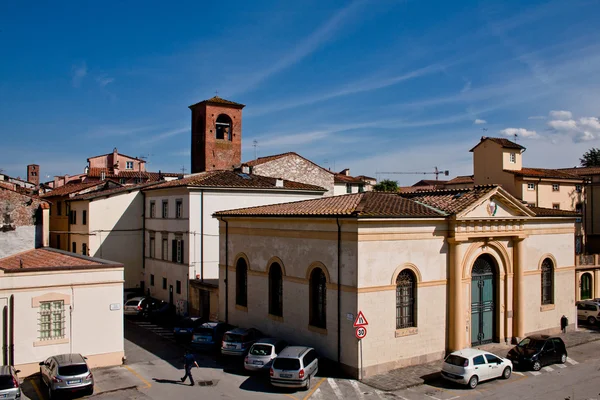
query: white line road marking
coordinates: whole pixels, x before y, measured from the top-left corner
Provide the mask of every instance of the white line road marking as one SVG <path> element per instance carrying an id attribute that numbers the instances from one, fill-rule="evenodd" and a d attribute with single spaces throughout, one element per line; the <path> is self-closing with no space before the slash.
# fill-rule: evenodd
<path id="1" fill-rule="evenodd" d="M 547 366 L 543 368 L 544 370 L 550 372 L 555 370 L 549 366 Z"/>
<path id="2" fill-rule="evenodd" d="M 425 392 L 425 396 L 426 396 L 435 400 L 442 400 L 434 396 L 430 395 L 426 393 Z"/>
<path id="3" fill-rule="evenodd" d="M 321 392 L 320 393 L 320 388 L 317 388 L 315 392 L 311 395 L 310 399 L 313 399 L 318 400 L 322 399 Z"/>
<path id="4" fill-rule="evenodd" d="M 333 378 L 329 378 L 327 379 L 329 384 L 333 390 L 337 398 L 341 400 L 342 398 L 343 400 L 343 396 L 337 384 Z"/>
<path id="5" fill-rule="evenodd" d="M 445 400 L 453 400 L 460 397 L 461 396 L 456 396 L 452 397 L 448 399 Z"/>
<path id="6" fill-rule="evenodd" d="M 386 396 L 385 392 L 378 390 L 375 391 L 375 392 L 381 400 L 382 399 L 387 399 L 390 397 Z M 395 394 L 394 392 L 394 398 L 398 398 L 402 400 L 410 400 L 398 394 Z M 409 389 L 410 391 L 410 388 Z"/>
<path id="7" fill-rule="evenodd" d="M 579 364 L 578 363 L 578 362 L 574 360 L 569 357 L 567 358 L 567 362 L 568 362 L 573 365 Z"/>
<path id="8" fill-rule="evenodd" d="M 541 375 L 541 372 L 534 371 L 530 371 L 531 374 L 535 376 L 537 376 Z"/>
<path id="9" fill-rule="evenodd" d="M 513 371 L 513 373 L 519 375 L 524 376 L 524 373 L 516 371 Z"/>
<path id="10" fill-rule="evenodd" d="M 562 369 L 563 368 L 567 368 L 567 366 L 563 364 L 556 364 L 555 366 Z"/>
<path id="11" fill-rule="evenodd" d="M 364 395 L 360 389 L 358 383 L 354 380 L 350 380 L 350 382 L 356 393 L 359 399 L 364 399 Z"/>

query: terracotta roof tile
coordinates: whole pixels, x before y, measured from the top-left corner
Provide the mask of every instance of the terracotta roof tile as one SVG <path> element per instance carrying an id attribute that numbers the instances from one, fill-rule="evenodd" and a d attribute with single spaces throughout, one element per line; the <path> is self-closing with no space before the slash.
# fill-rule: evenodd
<path id="1" fill-rule="evenodd" d="M 420 191 L 411 193 L 403 193 L 402 196 L 412 200 L 429 206 L 448 214 L 455 214 L 464 210 L 476 201 L 498 187 L 494 185 L 486 185 L 484 186 L 477 186 L 473 188 L 459 189 L 435 190 L 427 192 Z"/>
<path id="2" fill-rule="evenodd" d="M 600 167 L 577 167 L 575 168 L 561 168 L 556 170 L 560 171 L 579 176 L 600 175 Z"/>
<path id="3" fill-rule="evenodd" d="M 335 174 L 334 179 L 334 183 L 353 183 L 360 184 L 364 183 L 364 180 L 358 177 L 349 176 L 342 174 Z"/>
<path id="4" fill-rule="evenodd" d="M 139 184 L 113 188 L 104 190 L 100 190 L 89 193 L 78 195 L 69 200 L 86 200 L 118 194 L 139 190 L 150 187 L 154 185 L 160 184 L 160 182 L 147 182 Z"/>
<path id="5" fill-rule="evenodd" d="M 48 270 L 59 270 L 66 269 L 70 270 L 96 268 L 118 267 L 122 267 L 122 264 L 112 262 L 95 258 L 88 257 L 50 248 L 38 248 L 19 253 L 11 256 L 0 259 L 0 269 L 6 272 L 24 272 Z"/>
<path id="6" fill-rule="evenodd" d="M 48 197 L 69 195 L 83 190 L 92 188 L 95 186 L 100 186 L 108 181 L 93 181 L 95 182 L 72 183 L 68 183 L 40 196 L 44 198 Z"/>
<path id="7" fill-rule="evenodd" d="M 323 187 L 286 180 L 283 180 L 283 187 L 276 186 L 277 179 L 253 174 L 246 174 L 234 171 L 226 170 L 216 170 L 204 172 L 180 179 L 169 181 L 153 186 L 147 190 L 160 189 L 174 187 L 209 187 L 232 188 L 272 189 L 280 190 L 289 189 L 295 190 L 326 191 Z"/>
<path id="8" fill-rule="evenodd" d="M 446 184 L 450 185 L 453 184 L 465 184 L 474 183 L 474 178 L 473 174 L 468 176 L 458 176 L 446 182 Z"/>
<path id="9" fill-rule="evenodd" d="M 504 170 L 504 172 L 511 173 L 517 176 L 530 177 L 544 178 L 567 179 L 571 179 L 582 180 L 579 176 L 560 170 L 554 169 L 532 168 L 523 168 L 520 170 Z"/>
<path id="10" fill-rule="evenodd" d="M 216 104 L 234 106 L 237 108 L 242 108 L 246 106 L 243 104 L 224 99 L 218 96 L 215 96 L 211 98 L 210 99 L 201 101 L 190 106 L 188 107 L 192 108 L 198 105 L 203 103 Z"/>
<path id="11" fill-rule="evenodd" d="M 546 208 L 530 206 L 528 207 L 538 216 L 553 216 L 576 217 L 580 217 L 581 213 L 574 211 L 565 210 L 561 210 Z"/>
<path id="12" fill-rule="evenodd" d="M 107 168 L 89 168 L 87 176 L 94 178 L 99 178 L 102 176 L 102 172 L 104 172 L 106 178 L 120 179 L 121 178 L 129 179 L 138 178 L 145 179 L 151 181 L 159 181 L 163 177 L 176 177 L 182 174 L 173 173 L 153 172 L 143 171 L 121 170 L 116 174 L 111 170 Z"/>
<path id="13" fill-rule="evenodd" d="M 442 185 L 448 182 L 445 180 L 421 180 L 412 185 L 413 187 L 422 186 L 444 186 Z"/>
<path id="14" fill-rule="evenodd" d="M 505 138 L 498 138 L 488 137 L 482 136 L 480 142 L 469 151 L 472 151 L 478 146 L 482 143 L 487 140 L 489 140 L 498 144 L 504 148 L 508 148 L 512 149 L 523 150 L 526 148 L 522 146 Z"/>

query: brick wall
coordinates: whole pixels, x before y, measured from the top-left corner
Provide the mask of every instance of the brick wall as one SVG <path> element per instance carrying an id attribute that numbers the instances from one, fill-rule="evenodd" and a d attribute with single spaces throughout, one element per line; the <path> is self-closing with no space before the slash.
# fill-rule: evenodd
<path id="1" fill-rule="evenodd" d="M 294 154 L 292 154 L 258 165 L 254 166 L 252 170 L 254 174 L 289 180 L 309 184 L 320 186 L 328 190 L 323 196 L 332 196 L 334 193 L 334 174 L 320 167 L 305 159 Z"/>
<path id="2" fill-rule="evenodd" d="M 40 207 L 43 201 L 0 187 L 0 258 L 2 258 L 23 251 L 35 248 L 37 244 L 41 243 L 41 237 L 43 233 L 40 228 L 42 221 L 42 215 Z"/>

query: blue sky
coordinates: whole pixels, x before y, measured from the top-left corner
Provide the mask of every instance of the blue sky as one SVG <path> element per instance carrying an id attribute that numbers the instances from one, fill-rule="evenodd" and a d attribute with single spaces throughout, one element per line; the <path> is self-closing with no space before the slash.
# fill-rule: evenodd
<path id="1" fill-rule="evenodd" d="M 587 149 L 600 146 L 600 73 L 600 32 L 597 28 L 599 1 L 401 1 L 393 0 L 284 2 L 272 0 L 216 2 L 106 2 L 36 2 L 3 2 L 0 6 L 0 129 L 1 169 L 11 176 L 24 176 L 26 163 L 40 163 L 42 176 L 83 172 L 88 157 L 111 152 L 114 146 L 127 155 L 148 157 L 150 170 L 175 172 L 190 168 L 190 112 L 187 106 L 219 93 L 221 97 L 246 104 L 243 116 L 243 161 L 254 158 L 254 139 L 258 156 L 294 151 L 332 170 L 351 169 L 351 173 L 394 179 L 405 185 L 434 175 L 385 175 L 380 172 L 432 172 L 436 166 L 452 176 L 472 173 L 471 149 L 482 135 L 514 137 L 525 147 L 524 164 L 529 167 L 572 167 Z"/>

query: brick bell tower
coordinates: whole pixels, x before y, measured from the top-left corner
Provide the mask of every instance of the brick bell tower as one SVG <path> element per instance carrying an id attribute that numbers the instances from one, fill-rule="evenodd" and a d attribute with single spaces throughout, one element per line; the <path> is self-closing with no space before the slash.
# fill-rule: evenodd
<path id="1" fill-rule="evenodd" d="M 38 186 L 39 184 L 40 179 L 39 174 L 39 165 L 35 164 L 31 164 L 27 165 L 27 181 L 32 183 Z"/>
<path id="2" fill-rule="evenodd" d="M 242 116 L 242 109 L 246 106 L 216 96 L 210 99 L 189 106 L 192 112 L 192 118 L 191 167 L 192 173 L 215 170 L 231 169 L 233 165 L 241 164 Z"/>

